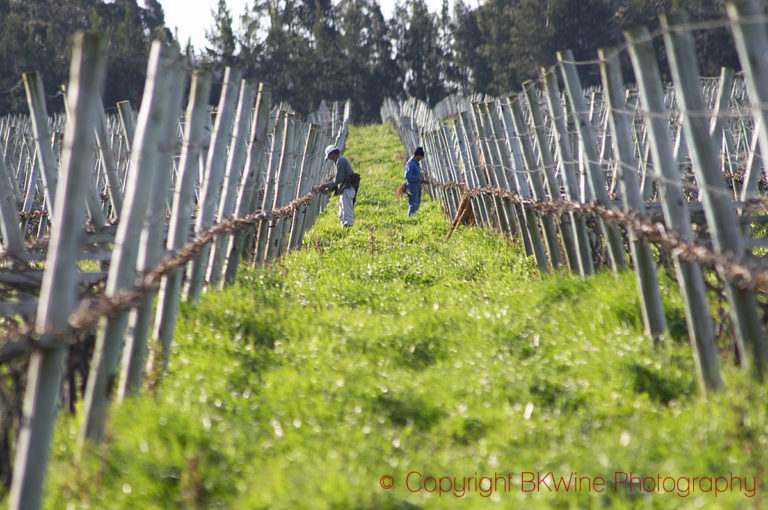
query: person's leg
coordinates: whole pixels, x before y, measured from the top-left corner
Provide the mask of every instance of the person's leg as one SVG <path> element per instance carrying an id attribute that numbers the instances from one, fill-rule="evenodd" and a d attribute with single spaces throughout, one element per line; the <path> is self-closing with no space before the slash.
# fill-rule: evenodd
<path id="1" fill-rule="evenodd" d="M 408 217 L 412 216 L 419 208 L 420 196 L 420 187 L 419 182 L 415 184 L 409 184 L 408 186 L 410 193 L 408 196 L 409 205 L 408 212 Z"/>
<path id="2" fill-rule="evenodd" d="M 339 202 L 343 203 L 343 210 L 341 220 L 343 226 L 352 226 L 354 222 L 354 217 L 353 208 L 354 206 L 353 201 L 355 196 L 355 192 L 353 188 L 348 188 L 343 191 Z"/>
<path id="3" fill-rule="evenodd" d="M 354 224 L 354 210 L 357 192 L 352 188 L 350 188 L 349 193 L 349 202 L 348 219 L 348 223 L 350 227 Z"/>

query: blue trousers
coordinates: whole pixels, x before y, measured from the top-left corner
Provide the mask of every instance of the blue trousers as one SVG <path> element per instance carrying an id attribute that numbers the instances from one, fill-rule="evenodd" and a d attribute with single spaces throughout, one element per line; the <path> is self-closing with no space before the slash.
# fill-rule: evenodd
<path id="1" fill-rule="evenodd" d="M 419 208 L 421 200 L 421 182 L 416 182 L 414 183 L 409 183 L 408 186 L 410 193 L 408 197 L 409 206 L 408 209 L 408 217 L 412 216 Z"/>

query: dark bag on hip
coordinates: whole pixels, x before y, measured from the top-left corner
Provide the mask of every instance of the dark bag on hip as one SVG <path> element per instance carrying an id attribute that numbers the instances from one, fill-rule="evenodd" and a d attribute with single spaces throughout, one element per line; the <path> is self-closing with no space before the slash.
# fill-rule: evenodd
<path id="1" fill-rule="evenodd" d="M 359 187 L 361 176 L 357 173 L 353 173 L 347 178 L 347 183 L 345 187 L 350 186 L 354 189 L 356 194 L 357 194 Z"/>

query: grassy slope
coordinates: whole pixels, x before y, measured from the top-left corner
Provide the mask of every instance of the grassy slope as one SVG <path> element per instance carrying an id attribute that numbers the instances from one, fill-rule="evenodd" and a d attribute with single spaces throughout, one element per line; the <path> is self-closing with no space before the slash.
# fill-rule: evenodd
<path id="1" fill-rule="evenodd" d="M 306 239 L 306 247 L 270 268 L 246 271 L 233 289 L 206 294 L 197 306 L 183 307 L 171 369 L 156 391 L 115 408 L 104 461 L 89 453 L 77 464 L 72 461 L 76 423 L 65 417 L 58 426 L 47 492 L 46 507 L 82 506 L 120 508 L 354 508 L 599 507 L 740 507 L 766 501 L 766 388 L 754 388 L 734 369 L 726 369 L 729 390 L 706 401 L 698 396 L 689 346 L 672 342 L 658 349 L 642 336 L 634 277 L 602 274 L 584 281 L 566 274 L 540 278 L 518 244 L 476 229 L 464 229 L 446 243 L 447 223 L 437 204 L 427 200 L 415 218 L 405 219 L 406 204 L 393 201 L 403 162 L 397 136 L 386 126 L 352 128 L 347 154 L 364 177 L 353 230 L 342 232 L 335 217 L 335 199 Z M 640 495 L 610 489 L 602 494 L 523 494 L 519 484 L 521 471 L 611 477 L 617 471 L 678 476 L 757 475 L 758 496 L 748 501 L 739 493 L 714 496 Z M 457 478 L 514 472 L 512 491 L 484 498 L 475 491 L 462 497 L 409 492 L 403 482 L 410 471 Z M 669 317 L 681 321 L 679 299 L 664 280 Z M 385 491 L 378 483 L 382 475 L 393 475 L 396 487 Z"/>

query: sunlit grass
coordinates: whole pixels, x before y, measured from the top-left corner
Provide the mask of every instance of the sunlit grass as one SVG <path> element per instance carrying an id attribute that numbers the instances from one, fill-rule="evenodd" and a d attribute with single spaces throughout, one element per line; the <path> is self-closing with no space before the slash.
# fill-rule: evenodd
<path id="1" fill-rule="evenodd" d="M 153 391 L 113 409 L 107 449 L 74 462 L 75 419 L 63 418 L 58 425 L 46 499 L 46 508 L 474 508 L 489 506 L 504 508 L 741 508 L 765 501 L 768 394 L 735 369 L 726 366 L 727 390 L 706 400 L 699 395 L 689 345 L 672 341 L 657 347 L 643 335 L 634 276 L 603 273 L 585 280 L 565 273 L 541 277 L 518 243 L 477 229 L 460 229 L 450 241 L 443 241 L 449 225 L 436 202 L 427 201 L 414 218 L 406 218 L 406 202 L 394 203 L 394 190 L 401 180 L 404 160 L 397 136 L 387 125 L 352 128 L 347 152 L 355 169 L 363 175 L 353 230 L 341 231 L 335 213 L 335 198 L 305 240 L 305 247 L 266 269 L 242 269 L 237 286 L 204 295 L 199 304 L 183 307 L 169 373 Z M 722 494 L 646 494 L 609 488 L 603 492 L 522 493 L 520 483 L 521 471 L 608 478 L 618 471 L 677 477 L 727 475 L 757 477 L 758 495 L 750 500 L 737 490 Z M 410 472 L 457 478 L 512 473 L 513 486 L 507 492 L 451 494 L 413 492 L 404 484 Z M 684 321 L 674 283 L 662 277 L 664 301 L 671 324 Z M 379 484 L 383 475 L 393 476 L 394 487 L 386 491 Z"/>

